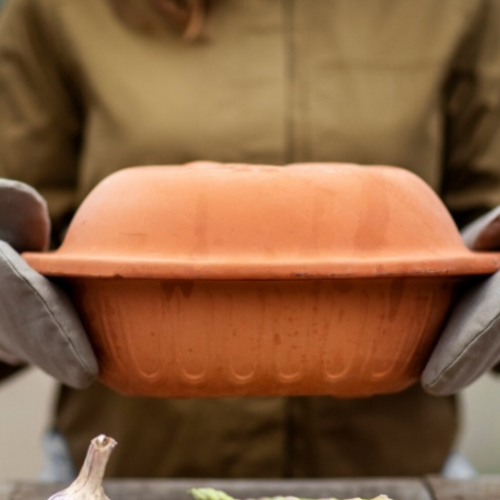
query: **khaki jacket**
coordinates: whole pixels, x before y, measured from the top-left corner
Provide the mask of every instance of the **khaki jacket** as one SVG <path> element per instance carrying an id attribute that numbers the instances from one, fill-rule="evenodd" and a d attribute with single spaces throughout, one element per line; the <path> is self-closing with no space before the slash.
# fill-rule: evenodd
<path id="1" fill-rule="evenodd" d="M 417 173 L 438 192 L 460 225 L 500 202 L 500 0 L 215 0 L 207 24 L 207 39 L 187 44 L 173 28 L 146 33 L 123 23 L 113 13 L 105 0 L 7 0 L 0 18 L 0 176 L 18 179 L 33 185 L 47 198 L 56 229 L 65 225 L 78 204 L 95 184 L 112 172 L 131 165 L 178 164 L 198 159 L 283 165 L 287 163 L 332 161 L 397 165 Z M 326 397 L 196 400 L 155 400 L 121 397 L 97 384 L 83 392 L 62 388 L 54 424 L 67 438 L 75 463 L 79 467 L 91 436 L 107 432 L 120 442 L 108 468 L 112 476 L 299 477 L 374 475 L 417 475 L 439 471 L 453 443 L 457 426 L 454 399 L 428 397 L 417 386 L 400 394 L 350 401 Z"/>

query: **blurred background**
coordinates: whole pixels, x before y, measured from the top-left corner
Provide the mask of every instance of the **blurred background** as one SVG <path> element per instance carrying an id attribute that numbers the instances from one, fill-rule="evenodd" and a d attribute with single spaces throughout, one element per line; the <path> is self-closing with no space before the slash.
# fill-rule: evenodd
<path id="1" fill-rule="evenodd" d="M 22 479 L 37 480 L 42 466 L 41 438 L 48 421 L 55 394 L 55 385 L 52 379 L 36 369 L 30 369 L 0 385 L 0 482 L 13 479 Z M 488 375 L 479 380 L 462 394 L 463 420 L 461 437 L 457 445 L 457 451 L 467 457 L 478 473 L 500 473 L 500 376 L 496 377 Z"/>

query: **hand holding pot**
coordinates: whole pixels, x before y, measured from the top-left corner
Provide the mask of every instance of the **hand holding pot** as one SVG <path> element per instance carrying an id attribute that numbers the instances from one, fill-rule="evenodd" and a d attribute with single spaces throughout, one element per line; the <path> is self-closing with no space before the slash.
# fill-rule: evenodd
<path id="1" fill-rule="evenodd" d="M 481 375 L 489 370 L 500 361 L 500 271 L 470 287 L 455 304 L 439 341 L 422 375 L 422 385 L 427 392 L 437 395 L 446 395 L 455 393 L 472 383 Z M 500 250 L 500 205 L 462 230 L 462 238 L 471 250 Z"/>
<path id="2" fill-rule="evenodd" d="M 23 183 L 0 179 L 0 360 L 10 364 L 32 363 L 65 384 L 77 388 L 87 387 L 96 377 L 98 369 L 96 360 L 78 316 L 64 291 L 29 267 L 17 252 L 45 250 L 48 245 L 50 228 L 50 222 L 45 202 L 36 191 Z"/>

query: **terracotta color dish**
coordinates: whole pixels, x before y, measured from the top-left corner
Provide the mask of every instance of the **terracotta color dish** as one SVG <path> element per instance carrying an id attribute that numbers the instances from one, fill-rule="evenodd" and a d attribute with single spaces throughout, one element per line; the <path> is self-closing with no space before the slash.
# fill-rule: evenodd
<path id="1" fill-rule="evenodd" d="M 446 316 L 457 287 L 467 275 L 489 275 L 500 268 L 500 253 L 472 253 L 465 247 L 451 217 L 435 193 L 418 177 L 399 168 L 337 164 L 308 164 L 283 167 L 234 165 L 203 162 L 173 167 L 139 167 L 122 170 L 106 179 L 86 198 L 71 223 L 62 246 L 54 252 L 23 254 L 29 264 L 44 275 L 66 278 L 101 364 L 101 381 L 121 393 L 165 397 L 326 394 L 350 397 L 398 391 L 417 381 Z"/>

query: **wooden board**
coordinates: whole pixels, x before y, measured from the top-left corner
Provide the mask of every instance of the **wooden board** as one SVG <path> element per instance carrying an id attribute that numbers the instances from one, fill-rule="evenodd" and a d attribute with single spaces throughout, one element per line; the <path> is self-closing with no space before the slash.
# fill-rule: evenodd
<path id="1" fill-rule="evenodd" d="M 241 499 L 291 495 L 306 498 L 351 498 L 355 497 L 370 498 L 384 493 L 394 500 L 500 500 L 500 476 L 482 476 L 469 480 L 449 480 L 438 477 L 430 477 L 423 479 L 359 479 L 325 480 L 158 480 L 107 480 L 103 489 L 112 500 L 189 500 L 188 489 L 195 487 L 211 487 L 222 490 L 235 497 Z M 62 484 L 48 484 L 33 482 L 16 482 L 0 485 L 0 500 L 47 500 L 52 494 L 67 486 Z"/>
<path id="2" fill-rule="evenodd" d="M 452 480 L 436 477 L 427 478 L 426 483 L 430 491 L 436 500 L 500 500 L 500 476 L 480 476 L 470 480 Z"/>
<path id="3" fill-rule="evenodd" d="M 14 496 L 13 490 L 17 487 L 13 484 L 0 484 L 0 500 L 8 500 L 15 497 Z"/>
<path id="4" fill-rule="evenodd" d="M 110 480 L 105 482 L 104 488 L 107 495 L 113 500 L 189 500 L 188 489 L 195 487 L 211 487 L 222 490 L 235 497 L 241 499 L 291 495 L 306 498 L 330 498 L 334 497 L 343 499 L 356 497 L 371 498 L 384 493 L 394 500 L 433 500 L 423 482 L 417 479 L 370 479 L 316 480 L 200 480 L 195 480 Z M 55 492 L 60 490 L 66 485 L 50 485 L 39 483 L 18 482 L 9 485 L 0 491 L 0 500 L 46 500 Z"/>

